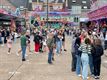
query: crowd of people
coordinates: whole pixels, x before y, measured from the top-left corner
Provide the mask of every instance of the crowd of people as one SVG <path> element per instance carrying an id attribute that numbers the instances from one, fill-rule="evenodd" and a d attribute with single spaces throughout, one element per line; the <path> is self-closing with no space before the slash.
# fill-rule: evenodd
<path id="1" fill-rule="evenodd" d="M 71 47 L 72 59 L 71 69 L 74 73 L 74 70 L 78 76 L 82 76 L 83 80 L 87 80 L 90 73 L 90 75 L 96 79 L 100 79 L 101 65 L 101 57 L 104 53 L 104 49 L 105 51 L 107 48 L 107 31 L 105 35 L 103 32 L 98 33 L 93 31 L 89 31 L 77 29 L 75 30 L 76 29 L 70 31 L 69 29 L 67 30 L 63 28 L 59 29 L 52 29 L 54 28 L 48 29 L 41 29 L 35 28 L 31 33 L 31 30 L 26 30 L 22 32 L 20 38 L 16 32 L 11 32 L 10 30 L 6 29 L 4 29 L 0 30 L 0 44 L 3 44 L 0 46 L 4 46 L 4 44 L 7 44 L 8 51 L 6 52 L 9 54 L 11 54 L 12 43 L 17 41 L 17 38 L 21 39 L 20 40 L 20 49 L 16 54 L 18 57 L 21 52 L 22 52 L 22 61 L 26 61 L 26 49 L 28 49 L 28 51 L 32 53 L 31 48 L 31 42 L 34 42 L 34 53 L 36 54 L 46 52 L 46 54 L 48 50 L 48 58 L 47 60 L 49 64 L 53 64 L 54 58 L 54 54 L 58 55 L 62 54 L 62 51 L 67 51 L 65 46 L 65 42 L 66 38 L 65 35 L 72 35 L 72 49 Z M 31 41 L 31 36 L 33 37 L 33 41 Z M 90 72 L 89 72 L 88 68 L 90 68 Z"/>
<path id="2" fill-rule="evenodd" d="M 26 61 L 26 55 L 27 57 L 26 51 L 28 48 L 29 53 L 32 53 L 31 48 L 31 36 L 33 37 L 34 47 L 34 53 L 36 54 L 45 52 L 49 51 L 48 63 L 51 64 L 52 64 L 52 60 L 54 60 L 54 52 L 56 52 L 58 56 L 59 55 L 62 53 L 62 48 L 65 52 L 66 51 L 65 46 L 65 30 L 63 29 L 47 29 L 49 30 L 45 29 L 40 29 L 36 28 L 32 30 L 32 33 L 31 30 L 25 30 L 19 34 L 21 35 L 19 36 L 18 37 L 18 33 L 13 31 L 10 31 L 10 29 L 4 29 L 0 30 L 0 40 L 1 46 L 5 46 L 3 45 L 6 44 L 8 49 L 7 54 L 11 54 L 11 50 L 13 42 L 16 43 L 18 38 L 20 39 L 20 46 L 21 46 L 19 51 L 15 53 L 18 57 L 22 51 L 22 61 Z"/>
<path id="3" fill-rule="evenodd" d="M 90 75 L 96 79 L 100 79 L 101 65 L 101 57 L 104 53 L 104 51 L 106 48 L 106 36 L 104 39 L 104 36 L 102 32 L 98 33 L 93 31 L 79 30 L 76 31 L 76 30 L 73 31 L 72 46 L 72 52 L 71 50 L 72 56 L 72 66 L 71 70 L 74 72 L 75 71 L 78 76 L 82 76 L 83 80 L 87 80 L 89 77 L 89 73 L 91 74 Z M 89 72 L 89 68 L 90 68 L 90 72 Z M 106 35 L 107 37 L 107 34 Z"/>

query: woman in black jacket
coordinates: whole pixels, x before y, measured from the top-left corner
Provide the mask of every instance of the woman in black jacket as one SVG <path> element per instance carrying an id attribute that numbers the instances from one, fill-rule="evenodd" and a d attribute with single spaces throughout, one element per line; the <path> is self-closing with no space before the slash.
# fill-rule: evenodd
<path id="1" fill-rule="evenodd" d="M 40 39 L 39 32 L 38 32 L 34 34 L 34 38 L 35 46 L 35 52 L 39 52 L 40 46 Z"/>
<path id="2" fill-rule="evenodd" d="M 94 71 L 94 73 L 95 79 L 99 79 L 100 78 L 100 74 L 101 64 L 101 57 L 104 53 L 103 48 L 101 44 L 101 40 L 99 39 L 95 39 L 94 44 L 92 51 L 93 57 Z"/>

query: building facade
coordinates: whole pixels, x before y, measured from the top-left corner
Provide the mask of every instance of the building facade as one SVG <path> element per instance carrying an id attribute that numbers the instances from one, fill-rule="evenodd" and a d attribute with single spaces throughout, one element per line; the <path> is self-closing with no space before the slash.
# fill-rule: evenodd
<path id="1" fill-rule="evenodd" d="M 107 0 L 91 0 L 91 4 L 92 2 L 91 7 L 92 12 L 93 11 L 102 7 L 106 5 L 107 5 Z"/>
<path id="2" fill-rule="evenodd" d="M 90 9 L 90 5 L 91 7 L 90 2 L 92 1 L 88 0 L 68 0 L 68 8 L 71 9 L 72 9 L 72 6 L 81 6 L 82 9 Z"/>
<path id="3" fill-rule="evenodd" d="M 92 20 L 96 20 L 104 18 L 107 18 L 107 0 L 91 0 L 92 2 L 91 6 L 91 10 L 88 14 L 88 15 L 91 21 Z"/>

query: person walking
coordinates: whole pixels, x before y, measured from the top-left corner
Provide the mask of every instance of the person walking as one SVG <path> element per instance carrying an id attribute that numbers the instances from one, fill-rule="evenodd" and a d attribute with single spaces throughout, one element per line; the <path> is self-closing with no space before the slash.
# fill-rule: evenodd
<path id="1" fill-rule="evenodd" d="M 77 34 L 77 37 L 74 45 L 76 57 L 77 58 L 76 65 L 76 74 L 79 76 L 81 76 L 81 52 L 79 51 L 80 43 L 81 45 L 81 40 L 79 36 L 79 34 Z"/>
<path id="2" fill-rule="evenodd" d="M 0 44 L 2 44 L 2 38 L 1 29 L 0 32 Z"/>
<path id="3" fill-rule="evenodd" d="M 88 70 L 89 58 L 88 54 L 91 54 L 91 48 L 92 50 L 91 46 L 91 42 L 89 38 L 86 38 L 84 42 L 84 44 L 83 42 L 79 48 L 80 51 L 82 51 L 81 57 L 82 67 L 82 76 L 83 80 L 87 80 L 88 74 Z"/>
<path id="4" fill-rule="evenodd" d="M 48 63 L 51 64 L 52 64 L 53 53 L 54 45 L 55 47 L 54 40 L 54 35 L 51 33 L 49 33 L 47 41 L 47 45 L 49 49 L 48 58 Z"/>
<path id="5" fill-rule="evenodd" d="M 22 61 L 26 61 L 26 56 L 25 58 L 26 52 L 27 43 L 26 45 L 27 40 L 24 32 L 23 31 L 21 38 L 20 37 L 21 45 L 22 57 Z"/>
<path id="6" fill-rule="evenodd" d="M 58 51 L 56 51 L 58 55 L 61 54 L 62 46 L 62 35 L 60 31 L 59 31 L 56 36 L 56 50 Z"/>
<path id="7" fill-rule="evenodd" d="M 38 53 L 40 48 L 40 39 L 39 32 L 36 32 L 34 36 L 35 48 L 35 53 Z"/>
<path id="8" fill-rule="evenodd" d="M 74 47 L 77 36 L 76 34 L 75 34 L 72 39 L 72 44 L 71 48 L 72 60 L 71 67 L 72 65 L 71 70 L 72 71 L 76 71 L 76 64 L 77 60 L 75 51 L 75 47 Z"/>
<path id="9" fill-rule="evenodd" d="M 12 40 L 10 36 L 8 36 L 7 39 L 7 44 L 8 50 L 8 54 L 11 54 L 12 42 Z"/>
<path id="10" fill-rule="evenodd" d="M 105 44 L 104 42 L 105 46 L 105 51 L 107 48 L 107 33 L 106 31 L 105 38 Z"/>
<path id="11" fill-rule="evenodd" d="M 101 32 L 99 37 L 101 41 L 103 48 L 104 50 L 105 48 L 105 40 L 102 32 Z"/>
<path id="12" fill-rule="evenodd" d="M 5 33 L 5 29 L 3 29 L 1 30 L 2 40 L 2 45 L 0 46 L 4 46 L 4 41 Z"/>
<path id="13" fill-rule="evenodd" d="M 99 39 L 95 39 L 94 46 L 92 50 L 93 54 L 93 58 L 94 66 L 94 73 L 95 79 L 100 79 L 100 75 L 101 67 L 101 57 L 104 53 L 104 52 L 103 48 L 101 44 L 101 40 Z"/>
<path id="14" fill-rule="evenodd" d="M 65 38 L 66 40 L 65 35 L 64 29 L 60 32 L 62 32 L 62 45 L 64 49 L 64 51 L 68 51 L 65 49 Z"/>

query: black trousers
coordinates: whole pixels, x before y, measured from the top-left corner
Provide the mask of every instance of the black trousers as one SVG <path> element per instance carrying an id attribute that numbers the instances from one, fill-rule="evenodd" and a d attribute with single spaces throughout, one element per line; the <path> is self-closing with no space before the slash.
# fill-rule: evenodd
<path id="1" fill-rule="evenodd" d="M 101 63 L 101 59 L 94 61 L 94 75 L 96 76 L 100 76 Z"/>
<path id="2" fill-rule="evenodd" d="M 72 67 L 72 71 L 75 71 L 76 69 L 76 64 L 77 60 L 75 52 L 71 52 L 72 56 L 72 61 L 71 65 Z"/>
<path id="3" fill-rule="evenodd" d="M 40 45 L 39 52 L 43 52 L 42 47 L 43 47 L 43 43 L 41 41 Z"/>
<path id="4" fill-rule="evenodd" d="M 105 40 L 105 51 L 107 48 L 107 40 Z"/>

